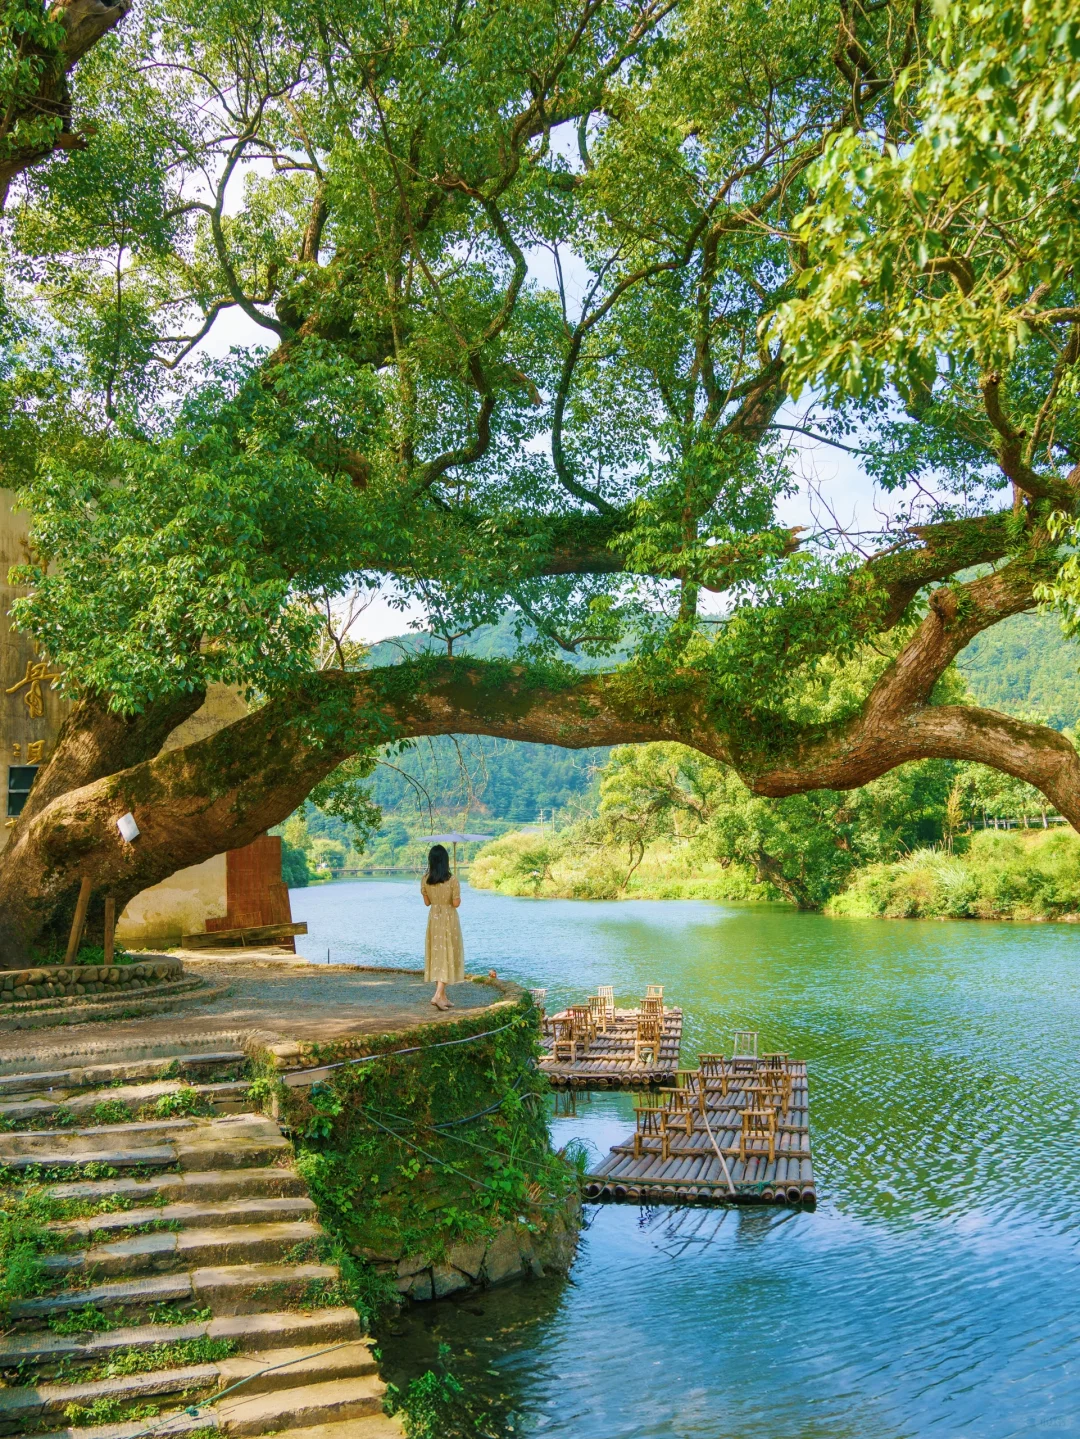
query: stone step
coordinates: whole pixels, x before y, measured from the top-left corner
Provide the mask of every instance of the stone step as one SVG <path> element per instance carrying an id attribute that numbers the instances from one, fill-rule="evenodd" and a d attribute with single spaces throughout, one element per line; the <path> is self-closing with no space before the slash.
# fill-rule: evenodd
<path id="1" fill-rule="evenodd" d="M 405 1431 L 401 1420 L 396 1416 L 380 1414 L 342 1422 L 330 1423 L 289 1430 L 290 1439 L 401 1439 Z M 80 1438 L 90 1431 L 78 1431 Z"/>
<path id="2" fill-rule="evenodd" d="M 80 1338 L 61 1335 L 46 1330 L 0 1336 L 0 1370 L 15 1369 L 19 1364 L 42 1366 L 66 1360 L 70 1363 L 92 1363 L 106 1361 L 113 1352 L 148 1348 L 203 1337 L 232 1340 L 243 1353 L 258 1353 L 285 1345 L 319 1346 L 361 1338 L 357 1312 L 347 1306 L 303 1312 L 285 1311 L 228 1316 L 181 1325 L 142 1325 L 113 1330 Z"/>
<path id="3" fill-rule="evenodd" d="M 90 1239 L 117 1231 L 159 1221 L 179 1224 L 185 1228 L 198 1227 L 253 1224 L 315 1218 L 316 1207 L 311 1199 L 300 1194 L 293 1196 L 279 1196 L 248 1198 L 218 1202 L 182 1202 L 101 1214 L 88 1219 L 78 1219 L 51 1223 L 46 1227 L 59 1233 L 74 1234 Z"/>
<path id="4" fill-rule="evenodd" d="M 291 1157 L 292 1151 L 290 1143 L 275 1128 L 275 1133 L 263 1140 L 247 1139 L 239 1137 L 225 1141 L 221 1138 L 205 1139 L 195 1137 L 176 1144 L 176 1158 L 182 1169 L 188 1171 L 216 1170 L 223 1168 L 238 1169 L 264 1167 L 279 1159 Z"/>
<path id="5" fill-rule="evenodd" d="M 281 1430 L 294 1430 L 319 1424 L 338 1423 L 381 1414 L 386 1385 L 374 1374 L 274 1391 L 245 1398 L 242 1389 L 236 1396 L 228 1396 L 211 1407 L 218 1428 L 231 1436 L 257 1436 Z"/>
<path id="6" fill-rule="evenodd" d="M 218 1365 L 203 1364 L 78 1384 L 50 1384 L 13 1387 L 0 1390 L 0 1435 L 19 1435 L 33 1432 L 62 1416 L 67 1406 L 72 1404 L 91 1405 L 95 1400 L 110 1399 L 132 1404 L 159 1396 L 208 1392 L 219 1386 Z"/>
<path id="7" fill-rule="evenodd" d="M 235 1393 L 241 1397 L 292 1389 L 318 1383 L 376 1374 L 377 1366 L 369 1340 L 356 1339 L 333 1344 L 296 1346 L 266 1350 L 255 1355 L 238 1355 L 218 1362 L 217 1366 L 223 1388 L 242 1383 Z"/>
<path id="8" fill-rule="evenodd" d="M 0 1101 L 0 1117 L 14 1124 L 26 1124 L 48 1119 L 60 1111 L 66 1111 L 82 1117 L 89 1114 L 102 1102 L 121 1101 L 134 1111 L 165 1096 L 183 1091 L 189 1091 L 211 1105 L 220 1113 L 243 1111 L 247 1106 L 250 1083 L 246 1080 L 194 1084 L 172 1079 L 99 1090 L 76 1091 L 72 1094 L 63 1090 L 54 1091 L 49 1098 L 23 1096 Z"/>
<path id="9" fill-rule="evenodd" d="M 11 1304 L 8 1313 L 11 1320 L 41 1319 L 91 1306 L 96 1307 L 146 1309 L 160 1305 L 191 1304 L 194 1300 L 190 1273 L 147 1276 L 136 1279 L 62 1292 L 55 1295 L 18 1301 Z"/>
<path id="10" fill-rule="evenodd" d="M 153 1232 L 101 1244 L 77 1253 L 46 1255 L 42 1262 L 48 1273 L 59 1278 L 82 1273 L 105 1279 L 188 1269 L 197 1266 L 246 1264 L 279 1261 L 298 1245 L 313 1241 L 323 1233 L 318 1225 L 307 1220 L 256 1223 Z"/>
<path id="11" fill-rule="evenodd" d="M 0 1155 L 13 1154 L 32 1155 L 48 1154 L 58 1149 L 76 1148 L 80 1150 L 127 1148 L 128 1142 L 152 1144 L 155 1140 L 170 1141 L 182 1131 L 197 1129 L 197 1121 L 189 1116 L 170 1119 L 131 1121 L 88 1128 L 53 1129 L 0 1133 Z"/>
<path id="12" fill-rule="evenodd" d="M 83 1131 L 47 1130 L 0 1134 L 0 1163 L 19 1171 L 36 1166 L 80 1168 L 93 1162 L 123 1169 L 141 1166 L 159 1168 L 175 1164 L 186 1170 L 263 1167 L 292 1152 L 291 1147 L 273 1122 L 260 1116 L 241 1114 L 208 1121 L 155 1121 Z M 154 1138 L 169 1139 L 169 1143 L 139 1143 Z M 131 1144 L 122 1143 L 130 1136 Z"/>
<path id="13" fill-rule="evenodd" d="M 113 1084 L 118 1079 L 133 1083 L 172 1077 L 174 1066 L 178 1077 L 188 1077 L 247 1062 L 243 1050 L 223 1050 L 205 1054 L 186 1052 L 149 1059 L 118 1061 L 37 1072 L 28 1072 L 0 1076 L 0 1097 L 52 1089 L 99 1088 Z"/>
<path id="14" fill-rule="evenodd" d="M 191 1279 L 192 1290 L 198 1304 L 211 1308 L 214 1315 L 255 1314 L 269 1307 L 282 1307 L 294 1303 L 314 1307 L 326 1302 L 318 1290 L 336 1284 L 340 1274 L 336 1266 L 315 1264 L 281 1265 L 253 1264 L 203 1268 L 192 1272 Z"/>
<path id="15" fill-rule="evenodd" d="M 217 1429 L 216 1420 L 201 1409 L 194 1416 L 183 1410 L 177 1410 L 163 1418 L 81 1427 L 70 1427 L 37 1435 L 34 1439 L 145 1439 L 149 1439 L 148 1429 L 153 1439 L 180 1439 L 184 1436 Z"/>
<path id="16" fill-rule="evenodd" d="M 89 1405 L 96 1400 L 110 1400 L 126 1406 L 160 1395 L 209 1393 L 230 1389 L 247 1400 L 318 1385 L 324 1387 L 377 1373 L 370 1344 L 360 1339 L 329 1345 L 269 1349 L 258 1356 L 236 1356 L 213 1363 L 185 1366 L 80 1383 L 48 1383 L 14 1386 L 0 1390 L 0 1435 L 25 1433 L 42 1427 L 72 1404 Z M 231 1395 L 220 1402 L 232 1405 Z"/>
<path id="17" fill-rule="evenodd" d="M 16 1003 L 0 1003 L 0 1031 L 9 1032 L 89 1023 L 102 1023 L 115 1019 L 137 1018 L 194 1004 L 206 1005 L 228 993 L 228 985 L 211 986 L 202 978 L 193 975 L 176 980 L 144 985 L 129 991 L 109 985 L 108 992 L 26 1000 Z"/>
<path id="18" fill-rule="evenodd" d="M 90 1306 L 142 1310 L 162 1305 L 193 1304 L 200 1308 L 210 1308 L 214 1316 L 251 1314 L 296 1303 L 312 1308 L 321 1307 L 323 1301 L 316 1289 L 334 1284 L 339 1276 L 336 1266 L 315 1264 L 284 1265 L 254 1263 L 231 1266 L 206 1267 L 187 1272 L 148 1275 L 77 1289 L 70 1289 L 53 1295 L 13 1302 L 8 1312 L 11 1321 L 46 1320 L 51 1316 Z"/>
<path id="19" fill-rule="evenodd" d="M 289 1439 L 402 1439 L 404 1431 L 401 1419 L 376 1413 L 348 1420 L 289 1429 Z M 167 1417 L 153 1421 L 153 1439 L 179 1439 L 183 1436 L 211 1429 L 223 1434 L 226 1430 L 218 1428 L 217 1419 L 212 1410 L 200 1410 L 197 1418 L 180 1410 Z M 146 1434 L 150 1422 L 143 1420 L 110 1425 L 66 1429 L 39 1435 L 36 1439 L 139 1439 Z M 280 1434 L 280 1425 L 274 1429 L 261 1431 L 268 1438 Z"/>
<path id="20" fill-rule="evenodd" d="M 246 1197 L 274 1195 L 301 1196 L 306 1192 L 304 1182 L 289 1168 L 275 1166 L 233 1170 L 209 1170 L 187 1174 L 169 1173 L 152 1176 L 147 1179 L 135 1179 L 119 1176 L 110 1179 L 64 1182 L 50 1185 L 46 1192 L 50 1198 L 91 1202 L 115 1197 L 136 1202 L 162 1196 L 175 1201 L 202 1201 L 211 1202 L 238 1201 Z"/>
<path id="21" fill-rule="evenodd" d="M 105 982 L 95 979 L 83 984 L 82 979 L 52 984 L 53 993 L 47 993 L 49 985 L 21 986 L 14 990 L 0 991 L 0 1018 L 17 1014 L 88 1007 L 96 1008 L 139 998 L 179 993 L 203 987 L 205 982 L 198 976 L 181 972 L 150 979 L 146 978 Z"/>
<path id="22" fill-rule="evenodd" d="M 119 1169 L 141 1167 L 160 1168 L 176 1163 L 177 1157 L 173 1147 L 159 1147 L 152 1148 L 115 1150 L 92 1150 L 69 1152 L 59 1155 L 51 1154 L 11 1155 L 0 1151 L 0 1163 L 13 1170 L 22 1171 L 40 1166 L 48 1168 L 64 1167 L 75 1169 L 91 1164 L 104 1164 Z"/>
<path id="23" fill-rule="evenodd" d="M 82 1128 L 57 1128 L 27 1131 L 8 1131 L 0 1134 L 0 1154 L 8 1152 L 19 1154 L 42 1153 L 71 1148 L 118 1147 L 121 1140 L 132 1138 L 142 1141 L 151 1141 L 157 1136 L 169 1141 L 183 1132 L 198 1144 L 223 1141 L 229 1145 L 236 1139 L 274 1141 L 282 1139 L 279 1128 L 272 1120 L 260 1114 L 245 1112 L 218 1117 L 196 1117 L 184 1116 L 131 1120 Z"/>

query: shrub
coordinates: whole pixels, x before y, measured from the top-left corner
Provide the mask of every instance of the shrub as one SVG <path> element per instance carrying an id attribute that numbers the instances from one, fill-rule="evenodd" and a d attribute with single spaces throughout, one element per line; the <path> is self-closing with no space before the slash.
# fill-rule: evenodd
<path id="1" fill-rule="evenodd" d="M 852 917 L 1050 919 L 1080 910 L 1080 836 L 1070 829 L 1046 831 L 981 831 L 973 835 L 965 853 L 959 856 L 935 849 L 920 849 L 894 863 L 873 865 L 855 875 L 848 888 L 829 903 L 827 913 Z"/>

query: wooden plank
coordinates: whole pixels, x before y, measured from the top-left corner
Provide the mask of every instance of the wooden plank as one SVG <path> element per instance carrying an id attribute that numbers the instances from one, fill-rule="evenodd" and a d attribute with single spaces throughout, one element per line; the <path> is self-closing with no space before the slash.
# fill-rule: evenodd
<path id="1" fill-rule="evenodd" d="M 307 922 L 232 929 L 186 935 L 182 936 L 182 947 L 187 948 L 211 948 L 234 942 L 253 946 L 308 933 Z"/>

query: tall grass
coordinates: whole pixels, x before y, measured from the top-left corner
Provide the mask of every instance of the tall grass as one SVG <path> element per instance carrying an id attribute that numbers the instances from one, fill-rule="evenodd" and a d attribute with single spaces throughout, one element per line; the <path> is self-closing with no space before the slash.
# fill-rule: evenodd
<path id="1" fill-rule="evenodd" d="M 1071 829 L 1046 831 L 981 831 L 972 836 L 964 853 L 951 854 L 939 849 L 920 849 L 893 863 L 872 865 L 856 874 L 846 889 L 827 904 L 826 913 L 854 917 L 917 918 L 986 918 L 1024 920 L 1056 919 L 1080 914 L 1080 835 Z"/>

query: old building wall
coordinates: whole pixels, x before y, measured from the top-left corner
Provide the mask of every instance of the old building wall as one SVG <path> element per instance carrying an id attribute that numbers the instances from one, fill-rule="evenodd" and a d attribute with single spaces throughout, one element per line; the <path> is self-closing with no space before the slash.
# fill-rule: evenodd
<path id="1" fill-rule="evenodd" d="M 23 560 L 26 516 L 16 510 L 13 492 L 0 488 L 0 851 L 6 845 L 37 768 L 47 758 L 70 707 L 53 686 L 57 677 L 54 667 L 40 658 L 33 640 L 11 628 L 9 607 L 20 592 L 8 582 L 9 568 Z M 228 863 L 224 854 L 178 872 L 132 899 L 117 922 L 117 939 L 128 946 L 160 946 L 178 942 L 182 934 L 204 931 L 208 920 L 224 921 L 229 912 Z M 210 687 L 204 705 L 169 736 L 163 748 L 169 750 L 203 738 L 246 714 L 246 707 L 237 692 L 219 684 Z M 260 913 L 273 911 L 277 923 L 284 891 L 284 922 L 288 922 L 288 893 L 281 884 L 279 864 L 276 880 L 271 875 Z M 248 863 L 233 860 L 234 875 L 247 874 Z"/>
<path id="2" fill-rule="evenodd" d="M 9 567 L 24 560 L 25 517 L 15 512 L 13 492 L 0 489 L 0 787 L 0 850 L 5 846 L 38 766 L 47 757 L 69 707 L 54 688 L 56 671 L 39 657 L 34 641 L 12 629 L 8 612 L 12 602 L 21 592 L 7 583 Z"/>

